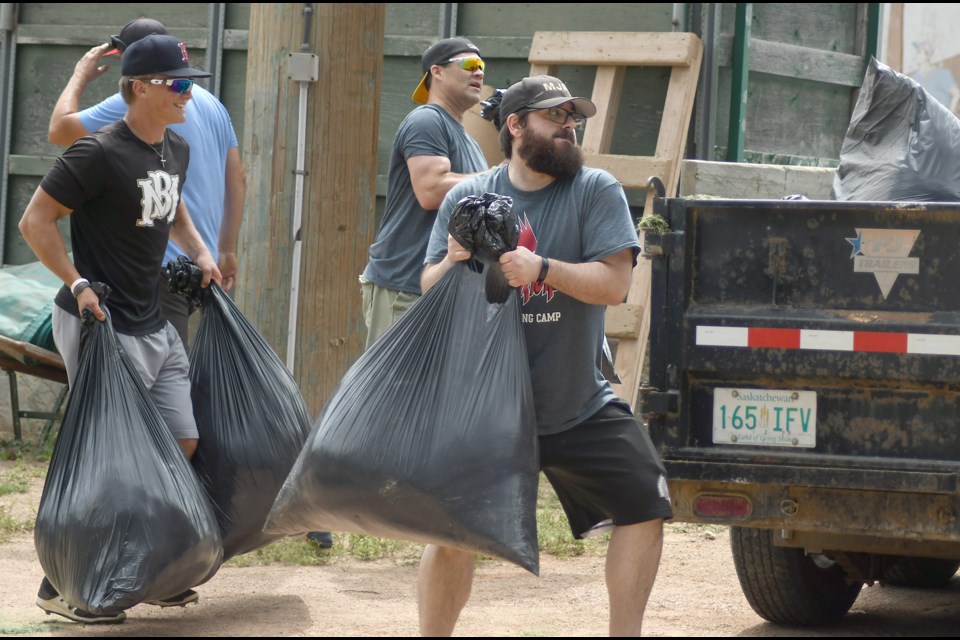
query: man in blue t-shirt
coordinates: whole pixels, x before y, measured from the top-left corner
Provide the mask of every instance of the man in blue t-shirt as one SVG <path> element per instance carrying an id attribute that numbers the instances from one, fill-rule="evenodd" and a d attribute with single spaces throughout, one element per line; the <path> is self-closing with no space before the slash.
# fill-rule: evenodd
<path id="1" fill-rule="evenodd" d="M 463 114 L 480 102 L 484 65 L 477 47 L 462 37 L 441 39 L 425 51 L 421 58 L 422 79 L 412 96 L 413 101 L 421 105 L 408 114 L 398 129 L 391 152 L 385 209 L 380 227 L 369 251 L 369 261 L 360 279 L 368 347 L 396 321 L 420 295 L 420 277 L 425 249 L 438 208 L 447 192 L 462 180 L 487 168 L 486 160 L 477 142 L 463 128 Z"/>
<path id="2" fill-rule="evenodd" d="M 183 198 L 198 231 L 217 263 L 223 278 L 223 289 L 229 291 L 235 284 L 238 270 L 237 247 L 246 190 L 244 170 L 239 152 L 237 139 L 229 114 L 217 98 L 197 83 L 191 87 L 192 99 L 186 104 L 186 121 L 169 127 L 190 145 L 190 162 Z M 101 66 L 104 57 L 123 53 L 128 46 L 150 34 L 169 34 L 163 23 L 147 18 L 139 18 L 130 22 L 108 43 L 93 47 L 77 63 L 73 74 L 57 101 L 49 123 L 48 136 L 50 142 L 64 147 L 122 118 L 128 109 L 119 92 L 90 108 L 79 110 L 80 101 L 86 85 L 104 73 L 108 66 Z M 189 300 L 162 287 L 160 300 L 163 314 L 174 325 L 184 345 L 188 347 L 188 319 L 193 310 Z M 158 268 L 185 252 L 171 241 Z"/>
<path id="3" fill-rule="evenodd" d="M 455 264 L 471 255 L 449 235 L 446 228 L 452 209 L 463 196 L 493 193 L 511 197 L 522 226 L 518 249 L 501 255 L 499 267 L 522 300 L 521 313 L 536 411 L 540 466 L 562 503 L 575 538 L 582 538 L 612 530 L 606 565 L 606 581 L 610 603 L 610 636 L 640 635 L 644 610 L 657 573 L 662 545 L 662 522 L 672 514 L 665 471 L 648 434 L 624 401 L 616 397 L 601 373 L 605 307 L 625 301 L 640 246 L 623 190 L 615 178 L 604 170 L 586 168 L 574 131 L 597 112 L 592 101 L 573 96 L 558 78 L 534 75 L 510 86 L 499 105 L 500 145 L 509 163 L 458 184 L 448 193 L 438 213 L 426 253 L 422 284 L 425 292 Z M 421 632 L 425 635 L 450 635 L 471 590 L 474 554 L 457 549 L 428 545 L 421 560 L 418 584 Z"/>

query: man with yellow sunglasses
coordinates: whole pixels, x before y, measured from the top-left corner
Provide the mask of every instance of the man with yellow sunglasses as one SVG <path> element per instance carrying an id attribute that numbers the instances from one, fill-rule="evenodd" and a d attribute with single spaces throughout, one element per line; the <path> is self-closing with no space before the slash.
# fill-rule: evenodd
<path id="1" fill-rule="evenodd" d="M 465 38 L 455 37 L 438 41 L 424 52 L 421 59 L 422 78 L 411 98 L 418 105 L 403 121 L 396 134 L 391 153 L 385 210 L 374 243 L 370 246 L 368 263 L 360 279 L 368 347 L 396 321 L 420 295 L 420 275 L 427 244 L 437 211 L 446 193 L 455 185 L 466 178 L 489 168 L 477 142 L 468 135 L 463 126 L 463 114 L 479 102 L 484 75 L 484 64 L 478 48 Z"/>

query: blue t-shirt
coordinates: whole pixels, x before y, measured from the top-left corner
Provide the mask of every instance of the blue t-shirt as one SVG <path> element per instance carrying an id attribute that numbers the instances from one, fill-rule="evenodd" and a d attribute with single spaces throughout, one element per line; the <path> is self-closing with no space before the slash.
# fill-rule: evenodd
<path id="1" fill-rule="evenodd" d="M 182 196 L 194 225 L 213 256 L 214 261 L 218 259 L 218 239 L 224 212 L 226 157 L 229 149 L 239 146 L 229 113 L 216 97 L 198 84 L 193 84 L 192 98 L 186 105 L 186 122 L 169 126 L 170 130 L 180 135 L 190 146 L 190 162 L 183 188 Z M 92 133 L 124 117 L 128 107 L 118 92 L 94 106 L 79 112 L 79 119 L 88 132 Z M 171 239 L 166 250 L 162 265 L 184 253 Z"/>
<path id="2" fill-rule="evenodd" d="M 461 182 L 447 194 L 438 213 L 426 253 L 425 264 L 439 263 L 447 253 L 448 220 L 453 207 L 465 196 L 491 192 L 513 198 L 513 210 L 521 221 L 520 245 L 542 256 L 574 264 L 597 261 L 627 249 L 632 249 L 635 261 L 639 251 L 638 237 L 622 187 L 612 175 L 600 169 L 582 168 L 573 179 L 555 182 L 537 191 L 523 191 L 514 187 L 509 179 L 507 166 L 503 165 L 493 170 Z M 605 306 L 583 303 L 545 284 L 532 283 L 518 289 L 521 300 L 521 317 L 530 367 L 539 434 L 546 435 L 562 432 L 584 421 L 616 397 L 601 372 Z"/>
<path id="3" fill-rule="evenodd" d="M 451 172 L 465 174 L 478 173 L 487 169 L 486 159 L 476 141 L 467 134 L 463 126 L 441 107 L 429 104 L 414 109 L 402 122 L 397 132 L 392 150 L 388 176 L 387 197 L 382 221 L 374 242 L 369 248 L 369 261 L 362 275 L 382 288 L 419 295 L 423 257 L 436 214 L 423 208 L 417 199 L 413 189 L 406 160 L 416 156 L 441 156 L 450 159 Z"/>

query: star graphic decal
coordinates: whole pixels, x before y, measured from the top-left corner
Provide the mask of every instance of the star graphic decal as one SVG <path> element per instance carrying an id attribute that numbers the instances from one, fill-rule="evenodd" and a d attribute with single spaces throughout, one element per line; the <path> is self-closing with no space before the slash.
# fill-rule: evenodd
<path id="1" fill-rule="evenodd" d="M 858 232 L 857 237 L 855 238 L 845 238 L 847 242 L 851 244 L 853 248 L 851 255 L 851 259 L 858 255 L 862 253 L 862 233 Z"/>

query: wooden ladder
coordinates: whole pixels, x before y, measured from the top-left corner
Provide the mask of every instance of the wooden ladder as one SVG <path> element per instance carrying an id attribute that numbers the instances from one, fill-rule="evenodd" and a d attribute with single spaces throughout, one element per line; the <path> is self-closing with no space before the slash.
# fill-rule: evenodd
<path id="1" fill-rule="evenodd" d="M 650 177 L 659 177 L 669 197 L 676 194 L 681 164 L 694 105 L 703 50 L 702 42 L 695 34 L 686 33 L 591 32 L 535 32 L 528 58 L 531 66 L 530 76 L 544 74 L 558 76 L 557 68 L 562 65 L 596 65 L 597 71 L 591 99 L 597 107 L 597 115 L 587 120 L 582 146 L 585 152 L 587 166 L 602 168 L 613 174 L 625 188 L 647 189 Z M 609 153 L 626 72 L 629 66 L 648 66 L 671 67 L 671 73 L 654 156 L 613 155 Z M 608 308 L 606 315 L 606 335 L 618 341 L 614 366 L 621 381 L 613 390 L 634 408 L 644 361 L 649 328 L 650 268 L 648 259 L 640 258 L 634 271 L 630 292 L 624 304 Z M 652 208 L 652 194 L 648 193 L 643 215 L 650 215 Z"/>

